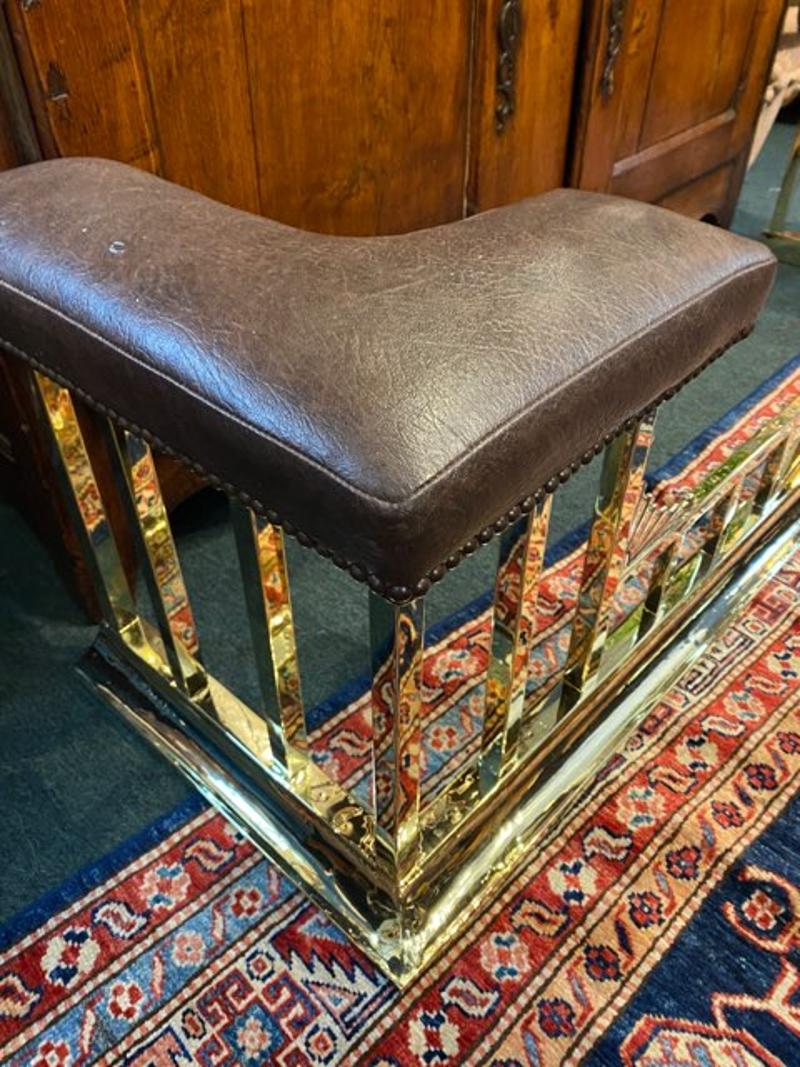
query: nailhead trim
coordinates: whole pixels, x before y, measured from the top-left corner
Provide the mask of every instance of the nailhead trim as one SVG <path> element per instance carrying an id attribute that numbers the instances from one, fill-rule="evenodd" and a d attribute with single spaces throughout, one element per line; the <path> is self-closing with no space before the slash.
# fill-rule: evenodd
<path id="1" fill-rule="evenodd" d="M 212 487 L 223 491 L 266 518 L 268 522 L 324 558 L 330 558 L 337 567 L 348 572 L 356 581 L 366 583 L 375 593 L 394 603 L 403 603 L 426 594 L 433 583 L 441 581 L 445 574 L 459 565 L 464 558 L 472 554 L 533 508 L 597 455 L 623 432 L 632 429 L 640 419 L 652 414 L 664 401 L 670 399 L 731 347 L 749 335 L 753 328 L 752 324 L 738 332 L 679 383 L 669 388 L 636 415 L 628 417 L 614 430 L 608 433 L 589 450 L 507 511 L 464 543 L 444 561 L 418 580 L 414 586 L 391 585 L 359 563 L 348 560 L 290 522 L 281 518 L 280 513 L 207 470 L 200 464 L 167 445 L 153 433 L 123 417 L 41 362 L 7 341 L 0 339 L 0 346 L 68 389 L 82 401 L 102 415 L 109 417 L 125 429 L 183 463 Z"/>

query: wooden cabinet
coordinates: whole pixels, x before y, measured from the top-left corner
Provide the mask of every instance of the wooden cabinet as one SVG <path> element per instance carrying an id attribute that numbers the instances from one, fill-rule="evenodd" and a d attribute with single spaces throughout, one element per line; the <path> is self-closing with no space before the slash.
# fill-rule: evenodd
<path id="1" fill-rule="evenodd" d="M 244 0 L 244 36 L 254 129 L 253 142 L 261 212 L 281 221 L 320 231 L 351 234 L 390 233 L 452 221 L 462 216 L 467 147 L 465 134 L 469 102 L 470 0 L 380 0 L 329 0 L 328 4 Z"/>
<path id="2" fill-rule="evenodd" d="M 587 6 L 588 58 L 580 91 L 579 117 L 570 176 L 572 184 L 664 204 L 697 217 L 709 216 L 728 224 L 742 180 L 752 133 L 785 4 L 777 0 L 716 0 L 712 3 L 689 0 L 595 0 Z"/>

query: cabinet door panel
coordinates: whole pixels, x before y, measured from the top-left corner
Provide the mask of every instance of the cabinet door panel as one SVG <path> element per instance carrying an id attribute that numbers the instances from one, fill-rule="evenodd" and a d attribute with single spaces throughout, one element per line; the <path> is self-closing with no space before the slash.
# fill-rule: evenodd
<path id="1" fill-rule="evenodd" d="M 275 219 L 317 230 L 353 234 L 392 233 L 460 218 L 463 207 L 471 11 L 471 0 L 380 0 L 330 0 L 325 4 L 278 0 L 244 0 L 243 6 L 262 211 Z"/>
<path id="2" fill-rule="evenodd" d="M 665 190 L 672 190 L 715 167 L 722 160 L 727 158 L 736 112 L 728 110 L 704 122 L 692 127 L 620 161 L 614 165 L 608 190 L 616 194 L 655 202 L 665 194 Z"/>
<path id="3" fill-rule="evenodd" d="M 681 213 L 698 217 L 708 214 L 718 217 L 724 210 L 730 184 L 734 177 L 734 163 L 727 163 L 659 200 L 659 204 Z"/>
<path id="4" fill-rule="evenodd" d="M 662 11 L 658 39 L 647 97 L 647 104 L 638 147 L 643 149 L 700 124 L 734 106 L 748 51 L 756 5 L 748 0 L 717 0 L 713 3 L 698 3 L 685 0 L 665 0 Z"/>
<path id="5" fill-rule="evenodd" d="M 639 147 L 642 127 L 645 117 L 649 93 L 641 91 L 643 86 L 649 86 L 657 50 L 663 0 L 633 0 L 628 20 L 624 28 L 624 70 L 615 75 L 614 91 L 619 101 L 615 114 L 616 128 L 607 148 L 609 158 L 624 159 L 634 155 Z M 615 62 L 621 64 L 623 56 Z"/>
<path id="6" fill-rule="evenodd" d="M 199 3 L 194 0 L 131 0 L 128 8 L 138 36 L 140 65 L 147 81 L 159 151 L 161 175 L 242 209 L 259 211 L 252 123 L 245 59 L 245 45 L 239 0 L 216 0 Z"/>
<path id="7" fill-rule="evenodd" d="M 72 0 L 53 0 L 32 4 L 19 0 L 8 3 L 8 15 L 23 61 L 22 67 L 43 146 L 50 155 L 97 155 L 117 159 L 152 170 L 157 168 L 155 133 L 134 30 L 123 0 L 94 0 L 90 3 L 77 3 Z"/>
<path id="8" fill-rule="evenodd" d="M 738 191 L 746 154 L 784 8 L 784 0 L 720 0 L 714 3 L 686 0 L 588 0 L 587 53 L 591 58 L 583 73 L 571 180 L 576 186 L 680 205 L 694 213 L 703 208 L 705 195 L 715 200 L 704 208 L 726 222 Z M 730 184 L 720 215 L 719 205 L 720 175 L 728 175 Z M 672 196 L 693 180 L 700 183 L 695 191 Z M 701 181 L 714 170 L 715 181 Z"/>

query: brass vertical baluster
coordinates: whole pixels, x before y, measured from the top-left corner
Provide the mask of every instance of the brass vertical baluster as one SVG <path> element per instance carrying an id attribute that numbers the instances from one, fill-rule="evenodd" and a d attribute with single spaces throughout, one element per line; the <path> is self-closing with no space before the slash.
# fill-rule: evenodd
<path id="1" fill-rule="evenodd" d="M 192 699 L 212 711 L 208 679 L 202 662 L 196 625 L 179 561 L 151 450 L 144 440 L 108 422 L 106 438 L 117 482 L 133 531 L 170 671 L 175 684 Z"/>
<path id="2" fill-rule="evenodd" d="M 536 633 L 537 590 L 542 569 L 552 503 L 551 493 L 537 504 L 529 516 L 523 517 L 505 531 L 501 537 L 498 566 L 496 574 L 489 662 L 487 673 L 480 774 L 482 791 L 486 791 L 494 787 L 506 768 L 513 764 L 518 754 L 524 707 L 530 652 Z"/>
<path id="3" fill-rule="evenodd" d="M 641 420 L 634 428 L 625 431 L 610 444 L 605 453 L 594 517 L 587 545 L 580 587 L 560 695 L 559 714 L 569 710 L 583 694 L 587 687 L 597 676 L 607 635 L 616 586 L 627 559 L 627 545 L 632 523 L 643 489 L 647 461 L 653 437 L 655 414 Z"/>
<path id="4" fill-rule="evenodd" d="M 413 867 L 419 852 L 420 766 L 422 706 L 422 675 L 424 648 L 424 603 L 422 598 L 403 605 L 393 605 L 370 591 L 369 597 L 372 664 L 372 735 L 376 824 L 393 848 L 398 879 L 402 879 Z"/>
<path id="5" fill-rule="evenodd" d="M 677 540 L 673 536 L 657 557 L 651 573 L 636 638 L 637 643 L 647 634 L 659 617 L 664 594 L 668 580 L 673 571 L 674 561 L 677 549 Z"/>
<path id="6" fill-rule="evenodd" d="M 282 531 L 246 507 L 232 502 L 231 516 L 236 538 L 254 651 L 273 758 L 286 769 L 296 789 L 303 785 L 307 754 L 307 740 L 289 582 Z"/>
<path id="7" fill-rule="evenodd" d="M 652 581 L 647 603 L 653 603 L 657 613 L 650 624 L 661 621 L 665 614 L 671 612 L 678 602 L 673 591 L 673 583 L 677 580 L 680 584 L 680 599 L 686 598 L 707 575 L 717 560 L 724 533 L 736 510 L 739 487 L 738 483 L 733 489 L 711 505 L 708 511 L 708 523 L 702 546 L 692 555 L 682 559 L 682 549 L 686 535 L 678 534 L 666 560 L 663 572 L 658 575 L 658 586 Z M 686 578 L 687 569 L 691 567 L 691 571 Z"/>
<path id="8" fill-rule="evenodd" d="M 789 481 L 793 470 L 796 471 L 800 454 L 800 421 L 796 420 L 787 427 L 785 445 L 781 458 L 780 464 L 775 476 L 773 494 L 784 494 L 791 486 Z"/>
<path id="9" fill-rule="evenodd" d="M 89 568 L 103 618 L 137 654 L 148 658 L 152 653 L 145 640 L 141 624 L 91 465 L 69 391 L 38 372 L 33 372 L 34 391 L 52 433 L 56 470 L 60 475 L 65 497 L 72 511 L 76 529 L 82 542 L 83 556 Z"/>
<path id="10" fill-rule="evenodd" d="M 740 478 L 730 492 L 721 497 L 713 506 L 710 512 L 706 539 L 701 551 L 701 562 L 692 584 L 692 588 L 704 579 L 717 562 L 724 544 L 726 532 L 737 511 L 742 482 Z"/>

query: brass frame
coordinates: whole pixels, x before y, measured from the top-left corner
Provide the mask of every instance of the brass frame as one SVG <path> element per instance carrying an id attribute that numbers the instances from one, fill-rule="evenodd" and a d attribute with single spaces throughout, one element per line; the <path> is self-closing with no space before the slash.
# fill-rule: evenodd
<path id="1" fill-rule="evenodd" d="M 368 591 L 371 655 L 371 795 L 366 802 L 325 775 L 313 760 L 305 719 L 287 562 L 281 531 L 237 503 L 232 509 L 263 705 L 250 709 L 206 670 L 150 448 L 129 432 L 109 424 L 107 440 L 121 495 L 134 531 L 156 624 L 147 622 L 124 575 L 68 391 L 35 373 L 35 389 L 103 608 L 104 622 L 80 669 L 91 686 L 174 763 L 275 862 L 319 903 L 393 980 L 403 987 L 460 932 L 518 864 L 548 818 L 567 804 L 624 733 L 631 729 L 765 576 L 787 557 L 800 526 L 800 401 L 787 408 L 688 494 L 676 497 L 644 487 L 654 420 L 647 418 L 625 432 L 606 450 L 566 661 L 543 686 L 528 687 L 529 652 L 539 633 L 538 599 L 552 498 L 547 496 L 501 535 L 496 576 L 482 738 L 475 756 L 429 801 L 421 798 L 420 761 L 424 704 L 425 598 L 396 606 Z M 646 590 L 629 611 L 619 594 L 635 578 Z"/>

